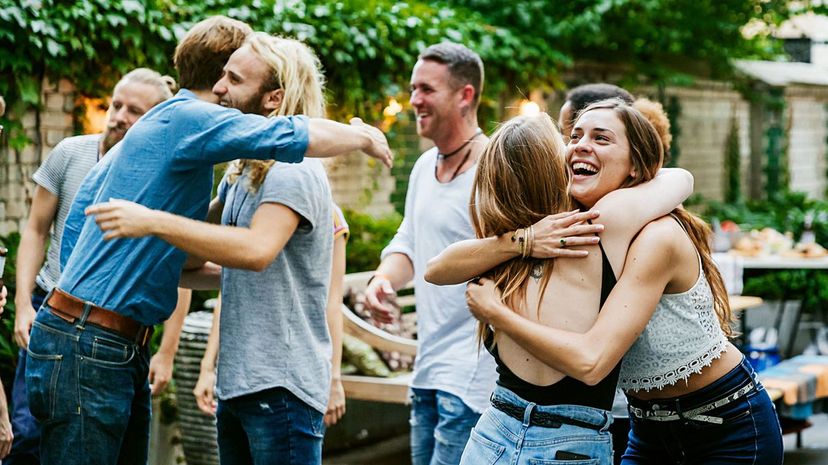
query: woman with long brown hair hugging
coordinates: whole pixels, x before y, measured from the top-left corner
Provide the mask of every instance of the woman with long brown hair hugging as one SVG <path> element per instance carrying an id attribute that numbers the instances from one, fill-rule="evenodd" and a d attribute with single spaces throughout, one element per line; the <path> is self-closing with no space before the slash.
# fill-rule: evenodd
<path id="1" fill-rule="evenodd" d="M 644 224 L 670 211 L 692 192 L 692 177 L 684 170 L 664 170 L 656 176 L 659 167 L 631 166 L 629 151 L 634 150 L 622 128 L 608 126 L 600 136 L 600 158 L 575 160 L 568 168 L 561 136 L 547 115 L 535 117 L 518 117 L 504 124 L 493 136 L 480 161 L 473 191 L 472 220 L 479 237 L 494 237 L 455 244 L 431 262 L 425 278 L 437 284 L 460 282 L 520 253 L 524 257 L 511 260 L 487 272 L 504 292 L 504 299 L 529 318 L 543 324 L 581 332 L 593 326 L 600 307 L 614 285 L 632 239 Z M 465 464 L 496 463 L 495 456 L 506 462 L 519 457 L 518 463 L 572 457 L 587 457 L 611 464 L 610 409 L 614 396 L 617 373 L 592 387 L 545 365 L 504 333 L 484 330 L 483 338 L 498 363 L 499 380 L 491 405 L 475 429 L 464 453 Z M 590 199 L 580 199 L 601 212 L 595 225 L 573 225 L 562 231 L 550 231 L 565 213 L 546 217 L 551 213 L 566 212 L 573 208 L 568 189 L 572 180 L 572 193 L 604 186 L 604 191 Z M 533 255 L 543 256 L 553 246 L 571 246 L 588 242 L 579 253 L 589 252 L 586 258 L 533 259 Z M 620 187 L 633 170 L 645 170 L 642 177 L 653 182 L 603 195 Z M 598 226 L 605 227 L 600 246 L 577 234 Z M 506 425 L 509 435 L 491 434 L 493 424 Z"/>
<path id="2" fill-rule="evenodd" d="M 612 269 L 624 271 L 597 318 L 588 328 L 565 327 L 570 316 L 583 311 L 562 295 L 546 294 L 546 299 L 564 308 L 553 319 L 536 318 L 509 295 L 496 271 L 492 277 L 470 285 L 467 295 L 471 311 L 487 326 L 494 329 L 502 353 L 504 338 L 531 356 L 531 360 L 592 388 L 617 378 L 629 399 L 632 424 L 629 446 L 623 457 L 623 464 L 664 463 L 735 463 L 780 464 L 782 459 L 781 433 L 771 401 L 738 350 L 728 340 L 731 315 L 723 283 L 711 259 L 707 238 L 710 231 L 702 221 L 680 208 L 644 227 L 631 245 L 621 266 Z M 578 118 L 566 154 L 574 173 L 571 195 L 582 207 L 593 208 L 598 199 L 619 186 L 637 185 L 660 166 L 663 151 L 656 130 L 639 112 L 620 102 L 606 101 L 590 105 Z M 599 178 L 615 155 L 622 155 L 630 169 L 621 181 Z M 503 428 L 481 420 L 476 435 L 494 444 Z M 605 250 L 613 226 L 607 223 L 611 211 L 601 205 L 601 218 L 608 229 L 601 235 Z M 589 457 L 574 449 L 567 449 L 560 459 Z M 586 164 L 598 177 L 581 169 Z M 546 438 L 554 438 L 557 433 L 547 432 Z M 555 267 L 562 267 L 563 260 L 556 260 Z"/>

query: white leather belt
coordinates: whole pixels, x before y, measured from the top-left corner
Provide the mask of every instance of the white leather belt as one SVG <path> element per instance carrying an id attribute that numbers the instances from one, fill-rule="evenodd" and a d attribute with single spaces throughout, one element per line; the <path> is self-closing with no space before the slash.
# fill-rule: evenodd
<path id="1" fill-rule="evenodd" d="M 646 420 L 663 422 L 681 420 L 690 420 L 706 422 L 717 424 L 722 424 L 724 420 L 720 417 L 709 416 L 703 414 L 710 411 L 728 404 L 738 399 L 743 397 L 756 388 L 755 382 L 752 382 L 733 393 L 717 400 L 693 409 L 684 412 L 680 412 L 669 410 L 659 410 L 657 403 L 652 410 L 645 410 L 630 405 L 629 410 L 632 415 L 637 418 Z"/>

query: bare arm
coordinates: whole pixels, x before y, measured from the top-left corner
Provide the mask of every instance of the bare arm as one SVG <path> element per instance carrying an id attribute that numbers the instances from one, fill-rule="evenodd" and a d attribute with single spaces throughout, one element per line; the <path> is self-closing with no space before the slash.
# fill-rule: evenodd
<path id="1" fill-rule="evenodd" d="M 216 403 L 214 400 L 214 392 L 216 381 L 216 363 L 219 349 L 220 335 L 221 295 L 219 295 L 218 302 L 213 311 L 212 325 L 203 357 L 200 364 L 200 374 L 193 392 L 197 402 L 198 407 L 206 414 L 211 415 L 215 414 Z"/>
<path id="2" fill-rule="evenodd" d="M 53 194 L 38 184 L 36 188 L 28 220 L 20 240 L 16 264 L 17 269 L 15 302 L 16 310 L 14 339 L 19 347 L 24 348 L 28 347 L 29 335 L 36 312 L 32 305 L 32 291 L 35 286 L 35 279 L 44 259 L 47 239 L 58 208 L 58 197 Z"/>
<path id="3" fill-rule="evenodd" d="M 10 416 L 5 393 L 1 383 L 0 385 L 0 460 L 6 457 L 10 452 L 13 440 L 13 434 L 10 422 Z"/>
<path id="4" fill-rule="evenodd" d="M 512 241 L 511 233 L 500 236 L 460 241 L 451 245 L 438 255 L 429 260 L 424 279 L 432 284 L 441 285 L 459 284 L 481 275 L 498 265 L 520 255 L 518 245 Z M 574 211 L 549 215 L 532 226 L 535 234 L 532 256 L 538 258 L 563 257 L 586 257 L 588 252 L 581 250 L 570 250 L 563 247 L 598 243 L 599 238 L 593 235 L 603 231 L 603 225 L 581 224 L 598 217 L 598 212 L 580 212 Z"/>
<path id="5" fill-rule="evenodd" d="M 177 305 L 169 319 L 164 322 L 164 331 L 158 351 L 153 356 L 150 361 L 149 372 L 149 379 L 152 395 L 158 395 L 166 388 L 172 376 L 174 358 L 177 352 L 184 320 L 188 313 L 190 308 L 192 293 L 190 289 L 179 288 Z"/>
<path id="6" fill-rule="evenodd" d="M 334 239 L 333 257 L 331 279 L 326 312 L 327 321 L 331 337 L 332 349 L 332 378 L 328 405 L 324 420 L 327 426 L 335 424 L 345 413 L 346 408 L 344 390 L 341 379 L 342 344 L 343 324 L 342 306 L 343 298 L 343 278 L 345 273 L 346 257 L 346 239 L 343 234 Z"/>
<path id="7" fill-rule="evenodd" d="M 470 283 L 467 292 L 467 301 L 472 312 L 477 318 L 503 332 L 547 365 L 587 384 L 595 385 L 608 375 L 645 328 L 677 265 L 670 236 L 675 232 L 668 228 L 647 226 L 630 248 L 626 267 L 619 280 L 602 308 L 594 325 L 585 333 L 572 332 L 545 326 L 522 317 L 502 303 L 499 293 L 490 280 L 483 280 L 481 284 Z"/>
<path id="8" fill-rule="evenodd" d="M 309 143 L 305 156 L 323 158 L 360 150 L 390 167 L 392 162 L 392 154 L 384 134 L 378 129 L 364 123 L 358 118 L 352 118 L 350 126 L 322 118 L 310 118 L 308 125 Z"/>
<path id="9" fill-rule="evenodd" d="M 201 268 L 183 271 L 179 282 L 179 286 L 185 288 L 195 290 L 212 290 L 219 289 L 220 285 L 221 273 L 222 267 L 211 262 L 206 262 Z"/>
<path id="10" fill-rule="evenodd" d="M 96 215 L 96 221 L 103 231 L 105 240 L 117 238 L 153 235 L 190 254 L 202 257 L 222 266 L 260 271 L 264 269 L 274 260 L 298 227 L 300 216 L 287 206 L 275 203 L 265 203 L 260 205 L 254 214 L 249 228 L 208 224 L 162 211 L 149 209 L 136 203 L 120 200 L 112 200 L 86 208 L 86 214 Z"/>
<path id="11" fill-rule="evenodd" d="M 597 202 L 593 209 L 601 211 L 601 216 L 597 221 L 606 226 L 606 232 L 601 235 L 601 240 L 610 262 L 617 273 L 624 268 L 624 261 L 629 245 L 635 236 L 647 223 L 667 214 L 689 197 L 693 191 L 693 177 L 688 171 L 678 168 L 666 168 L 660 170 L 654 179 L 631 188 L 618 189 L 609 193 Z"/>

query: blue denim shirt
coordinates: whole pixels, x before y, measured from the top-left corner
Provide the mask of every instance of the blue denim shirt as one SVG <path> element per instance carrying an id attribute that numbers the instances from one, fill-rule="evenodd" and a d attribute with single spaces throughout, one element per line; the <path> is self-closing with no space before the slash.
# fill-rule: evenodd
<path id="1" fill-rule="evenodd" d="M 87 176 L 76 196 L 65 226 L 61 251 L 62 275 L 57 287 L 75 296 L 130 317 L 144 324 L 156 324 L 168 318 L 176 306 L 177 294 L 176 289 L 186 254 L 156 237 L 104 241 L 102 232 L 91 217 L 85 217 L 83 211 L 89 205 L 113 199 L 126 199 L 156 209 L 200 220 L 205 219 L 212 187 L 213 164 L 240 158 L 259 159 L 274 159 L 285 162 L 301 162 L 308 145 L 308 121 L 304 116 L 270 118 L 241 112 L 202 101 L 189 91 L 182 89 L 175 97 L 154 107 L 135 123 L 121 142 L 111 149 Z"/>

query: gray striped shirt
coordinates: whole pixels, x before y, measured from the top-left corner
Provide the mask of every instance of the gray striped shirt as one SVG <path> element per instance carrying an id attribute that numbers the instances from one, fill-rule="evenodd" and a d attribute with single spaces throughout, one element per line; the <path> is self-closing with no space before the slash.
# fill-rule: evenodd
<path id="1" fill-rule="evenodd" d="M 49 291 L 57 284 L 60 274 L 60 265 L 59 256 L 61 248 L 61 239 L 66 219 L 68 215 L 74 198 L 85 177 L 98 160 L 98 146 L 101 134 L 70 137 L 60 142 L 53 150 L 33 176 L 34 182 L 59 198 L 57 210 L 50 238 L 50 243 L 46 260 L 36 279 L 36 284 L 44 290 Z"/>

